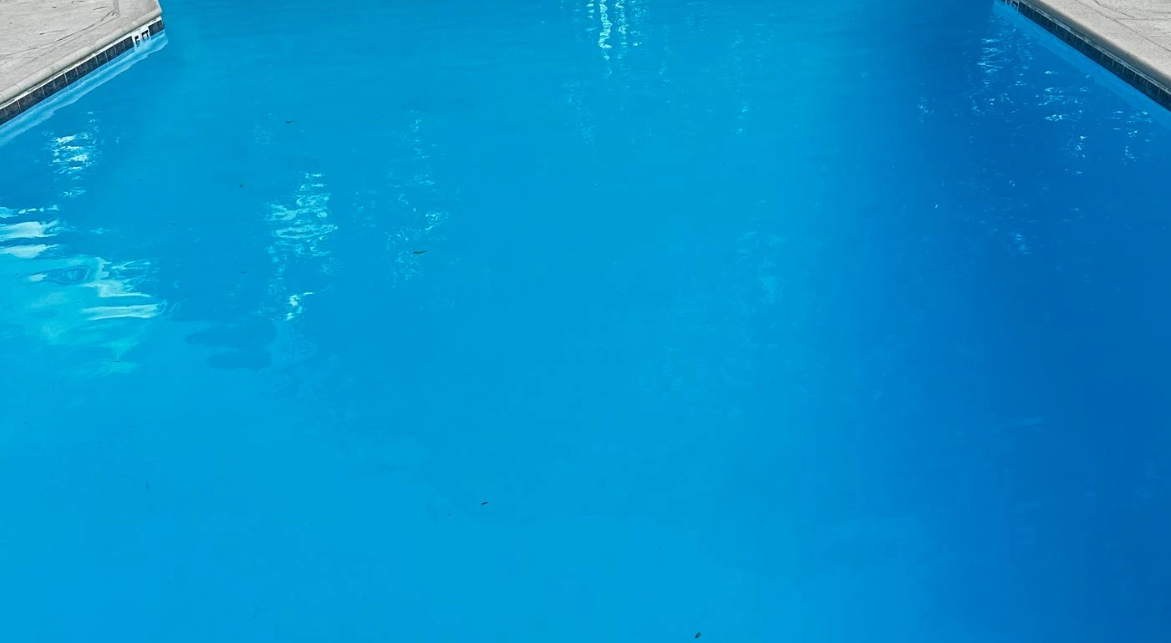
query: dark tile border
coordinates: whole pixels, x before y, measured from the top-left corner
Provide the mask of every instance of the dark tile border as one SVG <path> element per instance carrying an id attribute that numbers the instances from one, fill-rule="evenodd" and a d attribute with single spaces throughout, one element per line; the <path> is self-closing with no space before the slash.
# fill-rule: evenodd
<path id="1" fill-rule="evenodd" d="M 1138 90 L 1165 108 L 1171 110 L 1171 90 L 1093 42 L 1087 36 L 1077 33 L 1074 29 L 1031 5 L 1025 0 L 1000 0 L 1010 7 L 1017 10 L 1024 16 L 1056 36 L 1061 40 Z"/>
<path id="2" fill-rule="evenodd" d="M 13 119 L 55 94 L 63 90 L 134 48 L 141 40 L 141 34 L 145 31 L 153 36 L 164 30 L 164 24 L 161 18 L 139 29 L 134 33 L 112 44 L 101 51 L 86 59 L 4 105 L 0 105 L 0 126 Z"/>

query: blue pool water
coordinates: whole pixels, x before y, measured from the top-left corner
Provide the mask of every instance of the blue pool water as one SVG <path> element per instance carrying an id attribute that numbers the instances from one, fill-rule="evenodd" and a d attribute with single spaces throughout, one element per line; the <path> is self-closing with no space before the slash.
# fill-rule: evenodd
<path id="1" fill-rule="evenodd" d="M 11 642 L 684 642 L 987 642 L 1165 641 L 1171 624 L 1171 298 L 1171 232 L 1164 186 L 1171 169 L 1171 128 L 1152 104 L 991 1 L 797 3 L 753 1 L 611 0 L 510 3 L 356 1 L 340 8 L 302 0 L 166 0 L 166 46 L 0 147 L 0 641 Z"/>

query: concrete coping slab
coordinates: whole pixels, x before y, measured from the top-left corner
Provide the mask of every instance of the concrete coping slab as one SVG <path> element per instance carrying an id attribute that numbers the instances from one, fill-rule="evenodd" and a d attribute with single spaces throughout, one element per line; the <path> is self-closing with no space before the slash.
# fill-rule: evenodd
<path id="1" fill-rule="evenodd" d="M 161 29 L 161 8 L 157 0 L 0 0 L 0 122 L 12 118 L 18 103 L 21 111 L 60 88 L 50 86 L 66 72 L 85 63 L 83 72 L 89 73 L 108 60 L 106 51 L 138 33 L 151 34 Z M 37 100 L 25 100 L 34 93 Z M 94 64 L 89 63 L 96 57 L 101 58 Z"/>
<path id="2" fill-rule="evenodd" d="M 1002 0 L 1100 64 L 1165 107 L 1171 108 L 1171 3 L 1166 0 Z"/>

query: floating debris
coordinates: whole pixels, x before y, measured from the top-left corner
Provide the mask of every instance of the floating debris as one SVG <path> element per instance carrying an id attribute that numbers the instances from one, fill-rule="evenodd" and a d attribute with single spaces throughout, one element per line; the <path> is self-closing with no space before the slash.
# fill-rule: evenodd
<path id="1" fill-rule="evenodd" d="M 419 255 L 424 254 L 428 251 L 426 250 L 417 250 L 413 251 L 414 256 L 415 255 Z"/>

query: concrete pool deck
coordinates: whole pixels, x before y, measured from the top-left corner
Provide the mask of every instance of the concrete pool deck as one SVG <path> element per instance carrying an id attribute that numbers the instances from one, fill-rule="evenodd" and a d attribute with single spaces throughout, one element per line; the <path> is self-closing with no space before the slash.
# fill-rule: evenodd
<path id="1" fill-rule="evenodd" d="M 1171 109 L 1171 3 L 1167 0 L 1001 0 L 1127 82 L 1166 108 Z"/>
<path id="2" fill-rule="evenodd" d="M 158 0 L 0 0 L 0 124 L 7 122 L 102 66 L 162 30 L 161 10 Z"/>

